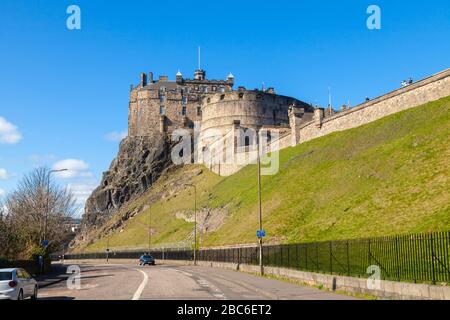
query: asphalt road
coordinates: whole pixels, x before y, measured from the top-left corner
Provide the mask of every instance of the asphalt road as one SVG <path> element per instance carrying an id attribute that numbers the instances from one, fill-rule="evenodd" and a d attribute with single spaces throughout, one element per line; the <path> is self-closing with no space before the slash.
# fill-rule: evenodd
<path id="1" fill-rule="evenodd" d="M 206 267 L 160 265 L 149 267 L 141 267 L 137 265 L 120 265 L 110 264 L 106 265 L 86 264 L 79 264 L 81 270 L 80 287 L 69 288 L 65 277 L 58 282 L 52 283 L 40 289 L 38 298 L 44 300 L 71 300 L 75 299 L 86 300 L 205 300 L 275 300 L 279 299 L 290 300 L 344 300 L 353 298 L 309 287 L 305 287 L 282 281 L 264 278 L 240 272 Z M 73 280 L 68 282 L 74 286 L 77 282 Z"/>

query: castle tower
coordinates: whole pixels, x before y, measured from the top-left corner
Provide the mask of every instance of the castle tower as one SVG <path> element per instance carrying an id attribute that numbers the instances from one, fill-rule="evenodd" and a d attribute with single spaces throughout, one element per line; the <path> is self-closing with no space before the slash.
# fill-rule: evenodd
<path id="1" fill-rule="evenodd" d="M 227 78 L 227 82 L 232 86 L 234 85 L 235 78 L 233 74 L 230 72 Z"/>
<path id="2" fill-rule="evenodd" d="M 181 72 L 179 70 L 176 75 L 176 82 L 178 83 L 182 83 L 183 81 L 183 77 Z"/>
<path id="3" fill-rule="evenodd" d="M 201 81 L 207 80 L 206 79 L 206 71 L 202 70 L 196 70 L 194 73 L 194 80 Z"/>

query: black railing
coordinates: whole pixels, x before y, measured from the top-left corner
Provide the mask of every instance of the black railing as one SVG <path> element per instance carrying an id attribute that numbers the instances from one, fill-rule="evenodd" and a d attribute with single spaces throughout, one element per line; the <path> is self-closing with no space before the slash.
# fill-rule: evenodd
<path id="1" fill-rule="evenodd" d="M 433 283 L 450 283 L 450 232 L 432 233 L 377 238 L 342 241 L 335 241 L 282 245 L 268 245 L 263 247 L 263 262 L 265 266 L 278 267 L 315 272 L 360 277 L 365 277 L 376 268 L 380 270 L 381 278 L 387 280 Z M 251 247 L 216 249 L 202 249 L 197 251 L 197 260 L 202 261 L 257 265 L 259 261 L 258 247 Z M 187 249 L 173 249 L 161 251 L 152 251 L 151 254 L 158 260 L 193 260 L 193 250 Z M 143 252 L 108 252 L 108 259 L 138 259 Z M 106 259 L 107 253 L 92 253 L 79 255 L 67 255 L 66 259 Z"/>

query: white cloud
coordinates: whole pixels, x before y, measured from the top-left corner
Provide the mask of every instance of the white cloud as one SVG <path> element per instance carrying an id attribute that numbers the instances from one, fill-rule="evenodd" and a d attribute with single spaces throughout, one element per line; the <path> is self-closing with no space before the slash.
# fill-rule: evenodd
<path id="1" fill-rule="evenodd" d="M 78 203 L 83 205 L 91 194 L 93 190 L 98 186 L 94 184 L 69 184 L 67 187 L 73 194 L 77 202 Z"/>
<path id="2" fill-rule="evenodd" d="M 1 168 L 0 169 L 0 180 L 5 180 L 9 179 L 10 176 L 5 169 Z"/>
<path id="3" fill-rule="evenodd" d="M 81 216 L 83 213 L 86 201 L 95 189 L 97 188 L 97 184 L 68 184 L 67 186 L 68 190 L 72 193 L 75 199 L 78 209 L 77 216 Z"/>
<path id="4" fill-rule="evenodd" d="M 16 126 L 9 122 L 4 118 L 0 116 L 0 143 L 3 144 L 15 144 L 19 142 L 22 138 L 21 134 Z"/>
<path id="5" fill-rule="evenodd" d="M 117 131 L 111 132 L 105 135 L 105 139 L 112 142 L 119 142 L 123 140 L 123 139 L 127 137 L 128 133 L 126 130 L 124 131 L 117 132 L 119 131 Z"/>
<path id="6" fill-rule="evenodd" d="M 67 159 L 65 160 L 61 160 L 54 164 L 53 170 L 58 170 L 67 169 L 67 171 L 61 172 L 56 173 L 57 177 L 64 179 L 69 179 L 83 177 L 92 177 L 93 175 L 89 170 L 89 164 L 82 160 L 74 159 Z"/>
<path id="7" fill-rule="evenodd" d="M 0 198 L 4 197 L 6 193 L 3 189 L 0 188 Z"/>

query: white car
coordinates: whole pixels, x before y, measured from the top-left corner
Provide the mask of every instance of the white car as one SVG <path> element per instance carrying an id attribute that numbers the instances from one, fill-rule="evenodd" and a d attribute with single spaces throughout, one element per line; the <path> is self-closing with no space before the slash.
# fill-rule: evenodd
<path id="1" fill-rule="evenodd" d="M 20 268 L 10 268 L 8 269 L 0 269 L 0 300 L 22 300 L 28 298 L 30 298 L 34 300 L 37 299 L 38 291 L 38 285 L 36 281 L 24 270 Z"/>

